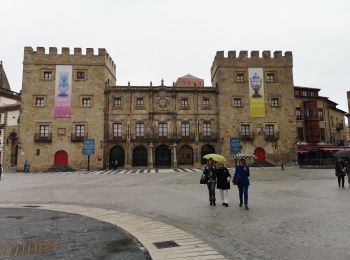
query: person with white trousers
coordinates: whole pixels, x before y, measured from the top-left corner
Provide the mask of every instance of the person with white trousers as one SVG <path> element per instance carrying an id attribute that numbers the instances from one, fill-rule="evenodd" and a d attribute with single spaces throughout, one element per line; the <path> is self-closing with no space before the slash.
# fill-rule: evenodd
<path id="1" fill-rule="evenodd" d="M 228 192 L 230 188 L 230 182 L 231 176 L 228 170 L 224 165 L 223 163 L 218 163 L 217 174 L 217 188 L 218 190 L 219 188 L 222 201 L 222 205 L 226 207 L 228 207 Z"/>

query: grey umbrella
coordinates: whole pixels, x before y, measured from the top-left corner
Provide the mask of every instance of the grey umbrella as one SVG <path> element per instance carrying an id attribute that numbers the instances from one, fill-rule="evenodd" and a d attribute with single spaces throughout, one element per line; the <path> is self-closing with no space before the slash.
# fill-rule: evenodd
<path id="1" fill-rule="evenodd" d="M 348 150 L 340 150 L 342 151 L 338 151 L 333 155 L 337 158 L 350 159 L 350 151 Z"/>

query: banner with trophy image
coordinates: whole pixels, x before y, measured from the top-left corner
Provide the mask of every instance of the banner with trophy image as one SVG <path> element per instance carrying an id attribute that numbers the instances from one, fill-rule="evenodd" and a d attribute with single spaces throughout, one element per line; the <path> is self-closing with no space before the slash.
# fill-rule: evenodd
<path id="1" fill-rule="evenodd" d="M 250 115 L 250 117 L 265 117 L 265 106 L 264 87 L 263 72 L 263 68 L 248 68 L 248 73 L 249 93 Z"/>
<path id="2" fill-rule="evenodd" d="M 55 96 L 54 117 L 57 118 L 67 118 L 71 116 L 71 102 L 72 74 L 72 65 L 56 65 L 55 92 Z"/>

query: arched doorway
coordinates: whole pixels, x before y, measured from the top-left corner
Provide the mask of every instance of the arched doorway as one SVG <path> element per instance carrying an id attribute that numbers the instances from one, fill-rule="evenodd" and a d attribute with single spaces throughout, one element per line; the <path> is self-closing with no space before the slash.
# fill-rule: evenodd
<path id="1" fill-rule="evenodd" d="M 183 145 L 179 150 L 179 154 L 178 159 L 179 157 L 179 165 L 192 165 L 193 163 L 193 149 L 188 145 Z"/>
<path id="2" fill-rule="evenodd" d="M 124 149 L 120 146 L 114 146 L 110 151 L 109 159 L 109 163 L 110 167 L 110 169 L 117 159 L 118 162 L 118 167 L 123 167 L 124 165 L 125 156 Z"/>
<path id="3" fill-rule="evenodd" d="M 135 167 L 142 166 L 148 166 L 148 164 L 147 149 L 143 146 L 138 146 L 134 148 L 133 153 L 133 166 L 137 166 Z"/>
<path id="4" fill-rule="evenodd" d="M 155 150 L 155 166 L 158 167 L 171 167 L 171 149 L 166 145 L 159 145 Z"/>
<path id="5" fill-rule="evenodd" d="M 259 147 L 257 147 L 254 151 L 254 155 L 256 156 L 256 160 L 261 161 L 265 161 L 265 152 L 263 148 Z"/>
<path id="6" fill-rule="evenodd" d="M 205 156 L 207 154 L 215 153 L 215 148 L 211 145 L 207 144 L 203 146 L 202 145 L 201 152 L 201 164 L 206 164 L 207 160 L 202 158 L 204 157 L 202 156 Z"/>
<path id="7" fill-rule="evenodd" d="M 68 165 L 68 156 L 67 152 L 63 151 L 65 150 L 60 150 L 55 153 L 54 161 L 54 165 Z"/>

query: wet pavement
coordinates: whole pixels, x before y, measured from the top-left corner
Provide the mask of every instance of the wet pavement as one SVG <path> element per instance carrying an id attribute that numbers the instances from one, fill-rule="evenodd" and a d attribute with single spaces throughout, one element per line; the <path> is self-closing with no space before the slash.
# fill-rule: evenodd
<path id="1" fill-rule="evenodd" d="M 289 168 L 282 172 L 280 168 L 252 168 L 251 186 L 249 192 L 250 210 L 246 211 L 238 207 L 237 191 L 235 187 L 229 192 L 229 208 L 221 206 L 220 198 L 217 191 L 218 207 L 209 207 L 206 187 L 199 184 L 200 172 L 163 172 L 138 174 L 136 173 L 111 175 L 76 175 L 34 174 L 26 175 L 5 173 L 4 179 L 0 181 L 0 203 L 48 203 L 82 205 L 111 209 L 151 218 L 172 225 L 189 233 L 204 241 L 229 259 L 350 259 L 350 188 L 337 188 L 337 181 L 333 170 L 320 170 Z"/>
<path id="2" fill-rule="evenodd" d="M 29 205 L 25 208 L 0 208 L 0 259 L 61 259 L 127 259 L 144 260 L 151 258 L 139 242 L 133 237 L 118 227 L 80 215 L 44 210 Z"/>

